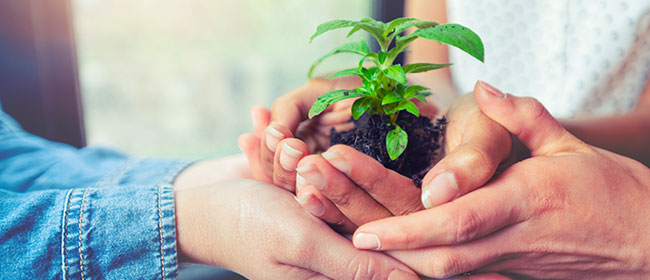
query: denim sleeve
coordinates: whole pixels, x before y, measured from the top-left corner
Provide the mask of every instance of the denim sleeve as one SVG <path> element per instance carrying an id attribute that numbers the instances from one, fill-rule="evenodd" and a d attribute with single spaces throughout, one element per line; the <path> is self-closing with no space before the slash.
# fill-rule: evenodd
<path id="1" fill-rule="evenodd" d="M 76 188 L 65 190 L 50 190 L 22 193 L 0 190 L 0 252 L 0 279 L 174 279 L 177 272 L 177 265 L 173 189 L 169 184 L 154 187 L 138 186 L 125 186 L 110 188 Z"/>
<path id="2" fill-rule="evenodd" d="M 143 159 L 128 157 L 118 152 L 103 148 L 86 148 L 78 149 L 71 146 L 46 140 L 23 131 L 15 121 L 0 110 L 0 253 L 0 279 L 134 279 L 174 279 L 176 274 L 176 242 L 173 191 L 171 184 L 175 178 L 190 163 L 185 161 L 160 159 Z"/>

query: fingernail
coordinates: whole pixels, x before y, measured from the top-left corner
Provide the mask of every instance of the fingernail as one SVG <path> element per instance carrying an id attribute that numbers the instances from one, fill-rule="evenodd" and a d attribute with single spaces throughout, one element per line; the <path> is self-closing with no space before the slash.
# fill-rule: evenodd
<path id="1" fill-rule="evenodd" d="M 368 249 L 379 250 L 381 247 L 381 243 L 377 235 L 373 234 L 365 233 L 358 233 L 353 239 L 353 243 L 356 248 L 363 249 Z"/>
<path id="2" fill-rule="evenodd" d="M 297 193 L 304 187 L 309 184 L 306 179 L 299 175 L 301 174 L 296 173 L 296 193 Z"/>
<path id="3" fill-rule="evenodd" d="M 397 269 L 391 272 L 388 277 L 388 280 L 408 280 L 419 279 L 415 274 L 409 273 L 408 272 Z"/>
<path id="4" fill-rule="evenodd" d="M 315 197 L 310 193 L 308 193 L 296 198 L 296 199 L 300 205 L 304 208 L 311 214 L 317 217 L 320 217 L 324 215 L 325 211 L 325 207 L 319 199 Z"/>
<path id="5" fill-rule="evenodd" d="M 282 168 L 288 171 L 295 171 L 297 165 L 299 161 L 303 154 L 302 152 L 298 150 L 293 148 L 286 143 L 283 143 L 282 149 L 279 160 Z"/>
<path id="6" fill-rule="evenodd" d="M 308 182 L 308 184 L 314 185 L 317 189 L 322 190 L 325 186 L 325 180 L 322 174 L 316 168 L 314 165 L 307 165 L 297 168 L 296 169 L 296 170 L 299 174 L 301 176 Z"/>
<path id="7" fill-rule="evenodd" d="M 266 144 L 269 150 L 273 152 L 275 152 L 277 144 L 285 137 L 283 133 L 272 127 L 274 126 L 270 125 L 269 125 L 266 130 Z"/>
<path id="8" fill-rule="evenodd" d="M 351 168 L 347 161 L 337 153 L 335 152 L 330 151 L 326 151 L 321 154 L 321 156 L 327 160 L 331 165 L 341 172 L 349 176 L 351 171 Z"/>
<path id="9" fill-rule="evenodd" d="M 424 207 L 428 209 L 434 206 L 437 206 L 450 201 L 457 197 L 459 193 L 459 188 L 457 182 L 453 173 L 449 172 L 444 172 L 437 175 L 423 190 L 421 199 Z"/>
<path id="10" fill-rule="evenodd" d="M 481 81 L 479 80 L 478 82 L 480 86 L 490 94 L 495 97 L 501 98 L 505 98 L 507 96 L 501 92 L 501 91 L 489 84 L 483 81 Z"/>
<path id="11" fill-rule="evenodd" d="M 257 118 L 258 120 L 256 110 L 251 109 L 250 111 L 252 124 L 254 129 L 257 128 L 258 124 L 259 124 Z"/>

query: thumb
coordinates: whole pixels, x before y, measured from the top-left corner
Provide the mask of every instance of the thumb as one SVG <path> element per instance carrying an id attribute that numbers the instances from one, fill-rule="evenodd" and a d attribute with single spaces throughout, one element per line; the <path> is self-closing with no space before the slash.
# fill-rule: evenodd
<path id="1" fill-rule="evenodd" d="M 572 135 L 554 118 L 550 114 L 542 104 L 534 98 L 526 97 L 518 97 L 504 93 L 483 81 L 478 81 L 475 86 L 474 93 L 475 98 L 481 110 L 489 117 L 504 127 L 526 145 L 531 152 L 531 156 L 542 156 L 571 151 L 579 147 L 583 144 L 579 139 Z"/>

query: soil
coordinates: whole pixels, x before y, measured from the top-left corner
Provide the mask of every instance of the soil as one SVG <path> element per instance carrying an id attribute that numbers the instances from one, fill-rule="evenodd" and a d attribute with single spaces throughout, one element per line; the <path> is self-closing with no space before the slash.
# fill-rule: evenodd
<path id="1" fill-rule="evenodd" d="M 443 136 L 446 123 L 444 117 L 435 121 L 435 125 L 429 118 L 423 116 L 417 117 L 403 110 L 398 117 L 397 124 L 408 133 L 408 142 L 406 150 L 396 160 L 392 161 L 387 152 L 385 144 L 387 133 L 394 128 L 389 122 L 389 118 L 385 116 L 364 114 L 357 120 L 352 120 L 356 127 L 347 131 L 336 132 L 333 128 L 330 135 L 331 145 L 340 144 L 346 144 L 374 158 L 386 167 L 412 179 L 419 188 L 422 179 L 432 164 L 440 145 L 440 141 Z"/>

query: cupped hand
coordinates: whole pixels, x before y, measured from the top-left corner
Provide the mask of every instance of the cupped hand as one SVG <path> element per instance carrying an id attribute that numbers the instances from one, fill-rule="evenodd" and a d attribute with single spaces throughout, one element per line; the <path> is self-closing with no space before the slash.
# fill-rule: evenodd
<path id="1" fill-rule="evenodd" d="M 511 136 L 503 127 L 488 117 L 481 111 L 472 94 L 466 94 L 455 101 L 447 112 L 448 124 L 446 128 L 444 140 L 444 156 L 425 176 L 422 183 L 422 204 L 428 209 L 451 201 L 484 185 L 495 173 L 499 167 L 504 168 L 514 161 Z M 487 83 L 479 82 L 479 87 L 489 87 Z"/>
<path id="2" fill-rule="evenodd" d="M 650 169 L 631 159 L 587 145 L 566 131 L 537 100 L 506 95 L 493 88 L 477 86 L 474 97 L 484 113 L 502 125 L 530 149 L 532 157 L 513 165 L 488 184 L 451 202 L 406 216 L 383 219 L 360 226 L 354 236 L 354 243 L 359 248 L 385 250 L 418 272 L 431 277 L 445 277 L 471 270 L 501 272 L 526 278 L 579 279 L 645 279 L 649 278 L 650 246 L 649 223 L 650 209 Z"/>
<path id="3" fill-rule="evenodd" d="M 252 279 L 418 279 L 412 271 L 398 261 L 380 252 L 361 251 L 353 247 L 351 242 L 338 234 L 321 221 L 305 212 L 298 204 L 290 193 L 262 182 L 246 180 L 236 180 L 203 187 L 175 190 L 177 237 L 177 246 L 182 257 L 191 261 L 217 266 L 232 270 Z"/>
<path id="4" fill-rule="evenodd" d="M 485 115 L 479 108 L 472 95 L 468 94 L 456 100 L 446 115 L 449 122 L 447 126 L 444 147 L 447 154 L 427 174 L 423 181 L 422 192 L 417 188 L 410 179 L 390 170 L 386 169 L 373 159 L 349 147 L 340 145 L 332 147 L 321 155 L 309 155 L 299 162 L 297 185 L 299 191 L 303 185 L 314 185 L 322 195 L 315 191 L 298 192 L 299 201 L 312 213 L 345 232 L 367 222 L 395 215 L 402 215 L 443 204 L 472 191 L 486 183 L 492 177 L 499 166 L 503 167 L 512 162 L 511 149 L 511 136 L 503 127 Z"/>
<path id="5" fill-rule="evenodd" d="M 288 190 L 295 191 L 295 169 L 299 159 L 311 153 L 319 153 L 329 146 L 329 136 L 331 128 L 343 129 L 351 127 L 349 120 L 351 116 L 350 109 L 353 100 L 345 100 L 334 104 L 318 116 L 308 119 L 308 112 L 315 100 L 321 95 L 329 91 L 337 89 L 354 89 L 360 84 L 360 80 L 355 77 L 343 77 L 327 80 L 318 78 L 311 80 L 304 85 L 278 98 L 273 104 L 271 112 L 262 107 L 255 107 L 251 109 L 254 126 L 254 132 L 250 134 L 242 134 L 237 142 L 249 160 L 254 178 L 262 181 L 271 182 Z"/>

